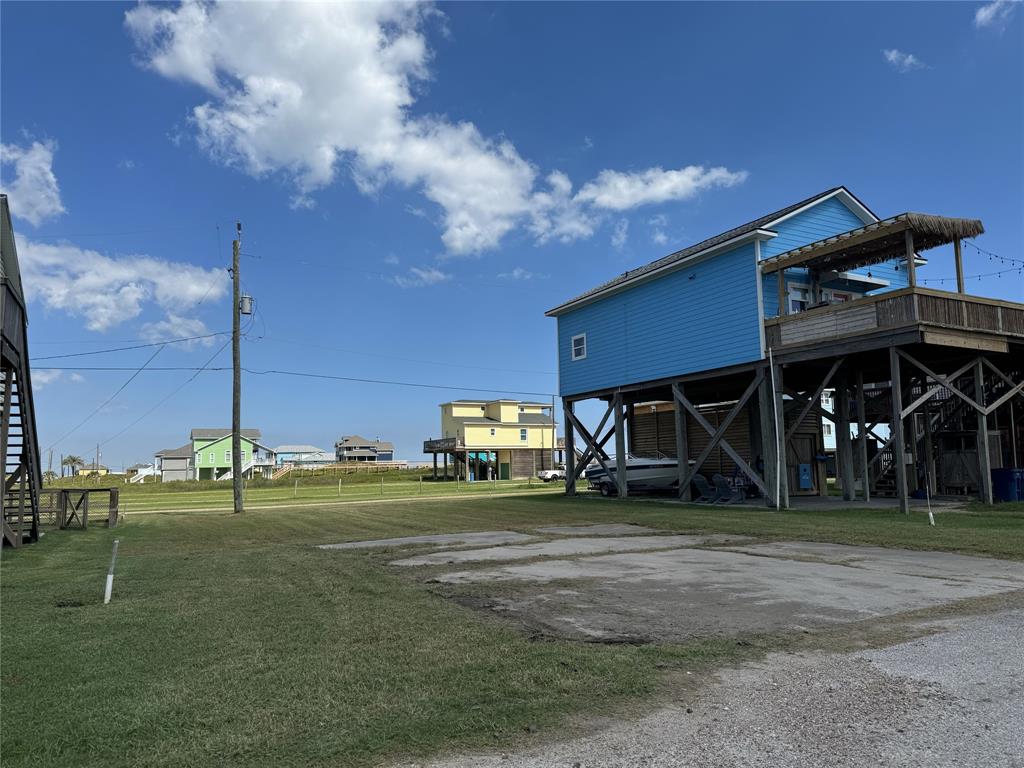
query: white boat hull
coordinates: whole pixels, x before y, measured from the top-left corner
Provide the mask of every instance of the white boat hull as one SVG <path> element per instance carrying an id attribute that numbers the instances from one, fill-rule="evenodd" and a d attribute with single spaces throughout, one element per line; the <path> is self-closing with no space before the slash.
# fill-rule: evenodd
<path id="1" fill-rule="evenodd" d="M 631 457 L 627 460 L 626 473 L 627 486 L 632 490 L 668 490 L 678 486 L 678 462 L 674 459 L 648 459 Z M 614 484 L 600 464 L 586 469 L 584 474 L 591 489 L 602 490 Z M 607 463 L 613 479 L 616 475 L 617 470 L 614 457 Z"/>

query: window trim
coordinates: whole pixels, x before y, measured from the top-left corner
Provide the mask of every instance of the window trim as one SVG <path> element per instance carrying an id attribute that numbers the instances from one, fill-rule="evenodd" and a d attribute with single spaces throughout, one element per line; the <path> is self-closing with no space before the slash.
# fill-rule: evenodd
<path id="1" fill-rule="evenodd" d="M 586 359 L 588 354 L 587 343 L 587 336 L 585 332 L 571 337 L 570 344 L 571 361 L 577 361 Z M 582 354 L 577 355 L 576 350 L 576 340 L 582 339 L 583 343 L 582 348 Z"/>
<path id="2" fill-rule="evenodd" d="M 528 428 L 520 428 L 520 442 L 528 442 Z"/>

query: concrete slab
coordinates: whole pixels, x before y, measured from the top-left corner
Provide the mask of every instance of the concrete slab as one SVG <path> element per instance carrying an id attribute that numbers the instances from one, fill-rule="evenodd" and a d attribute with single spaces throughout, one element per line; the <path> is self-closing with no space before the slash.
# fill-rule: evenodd
<path id="1" fill-rule="evenodd" d="M 323 549 L 359 549 L 397 547 L 409 545 L 432 544 L 437 546 L 466 545 L 496 545 L 532 541 L 538 537 L 511 531 L 485 531 L 444 534 L 424 535 L 319 545 Z"/>
<path id="2" fill-rule="evenodd" d="M 712 549 L 688 549 L 610 554 L 571 560 L 553 560 L 444 574 L 435 580 L 451 584 L 519 581 L 539 585 L 536 593 L 510 598 L 496 598 L 483 604 L 518 618 L 530 627 L 573 638 L 679 641 L 695 637 L 733 636 L 739 633 L 811 627 L 853 621 L 1024 588 L 1024 569 L 1017 563 L 942 553 L 824 545 L 833 562 L 799 559 L 812 551 L 795 542 L 777 545 L 774 556 L 762 556 L 774 550 L 757 545 L 749 547 L 760 554 Z M 548 582 L 568 579 L 586 580 L 575 590 L 544 589 Z"/>
<path id="3" fill-rule="evenodd" d="M 395 561 L 390 565 L 403 566 L 417 566 L 458 563 L 493 561 L 509 561 L 548 556 L 561 557 L 579 555 L 590 555 L 611 552 L 622 552 L 696 546 L 737 540 L 723 535 L 664 535 L 660 536 L 591 537 L 561 539 L 510 546 L 503 546 L 481 549 L 432 552 Z"/>
<path id="4" fill-rule="evenodd" d="M 572 536 L 617 536 L 661 533 L 656 529 L 633 524 L 622 524 L 613 523 L 609 524 L 596 524 L 569 526 L 551 526 L 534 529 L 542 534 Z"/>
<path id="5" fill-rule="evenodd" d="M 901 574 L 948 580 L 952 582 L 977 581 L 990 582 L 1000 587 L 1008 582 L 1017 584 L 1017 588 L 1024 588 L 1024 563 L 940 552 L 896 549 L 877 547 L 853 547 L 835 544 L 808 542 L 773 542 L 736 546 L 729 549 L 756 555 L 800 559 L 810 558 L 876 572 Z"/>

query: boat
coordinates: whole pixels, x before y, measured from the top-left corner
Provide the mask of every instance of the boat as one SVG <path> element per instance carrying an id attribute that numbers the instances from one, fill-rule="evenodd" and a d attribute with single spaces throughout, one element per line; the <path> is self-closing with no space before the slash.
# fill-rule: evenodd
<path id="1" fill-rule="evenodd" d="M 630 491 L 663 491 L 678 487 L 678 460 L 670 457 L 644 457 L 626 456 L 626 480 Z M 590 489 L 598 490 L 605 496 L 615 495 L 615 484 L 600 464 L 594 463 L 583 472 Z M 606 462 L 613 478 L 616 473 L 616 461 L 614 457 Z"/>

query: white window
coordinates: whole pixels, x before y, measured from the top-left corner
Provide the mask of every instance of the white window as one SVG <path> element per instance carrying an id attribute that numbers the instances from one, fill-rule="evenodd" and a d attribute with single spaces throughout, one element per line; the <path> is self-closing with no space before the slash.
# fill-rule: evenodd
<path id="1" fill-rule="evenodd" d="M 225 462 L 227 463 L 231 463 L 232 459 L 231 452 L 230 450 L 225 450 Z"/>
<path id="2" fill-rule="evenodd" d="M 579 334 L 571 338 L 571 357 L 573 361 L 585 359 L 587 355 L 587 347 L 586 334 Z"/>
<path id="3" fill-rule="evenodd" d="M 523 441 L 527 441 L 528 439 L 528 431 L 526 428 L 522 428 L 521 430 L 520 428 L 520 440 Z"/>
<path id="4" fill-rule="evenodd" d="M 196 465 L 201 464 L 201 453 L 196 452 L 195 457 L 195 461 Z"/>
<path id="5" fill-rule="evenodd" d="M 789 284 L 789 313 L 795 313 L 800 312 L 806 309 L 810 303 L 810 287 L 806 285 Z"/>
<path id="6" fill-rule="evenodd" d="M 492 437 L 496 435 L 496 429 L 494 428 L 490 428 L 490 436 L 492 436 Z"/>
<path id="7" fill-rule="evenodd" d="M 824 434 L 827 435 L 831 435 L 832 433 L 832 428 L 831 424 L 825 423 L 823 426 Z"/>
<path id="8" fill-rule="evenodd" d="M 208 463 L 212 465 L 216 463 L 215 458 L 215 452 L 211 451 L 209 452 L 208 453 Z"/>
<path id="9" fill-rule="evenodd" d="M 525 413 L 525 409 L 526 410 L 524 406 L 519 406 L 519 413 Z"/>
<path id="10" fill-rule="evenodd" d="M 240 458 L 242 463 L 244 464 L 246 460 L 246 453 L 244 449 L 240 451 Z"/>

